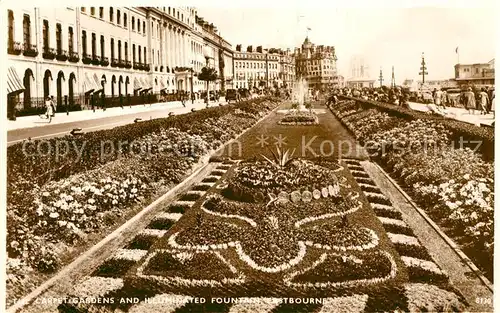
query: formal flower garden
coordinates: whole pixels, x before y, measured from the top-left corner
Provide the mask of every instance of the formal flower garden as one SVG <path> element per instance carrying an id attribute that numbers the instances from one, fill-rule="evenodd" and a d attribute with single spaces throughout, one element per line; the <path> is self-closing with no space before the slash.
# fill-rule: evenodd
<path id="1" fill-rule="evenodd" d="M 92 276 L 80 283 L 68 297 L 88 296 L 86 289 L 96 290 L 91 297 L 134 298 L 140 299 L 139 303 L 88 304 L 84 303 L 65 303 L 58 307 L 64 312 L 95 310 L 111 313 L 117 309 L 132 312 L 155 312 L 160 306 L 155 302 L 163 298 L 169 311 L 188 312 L 203 310 L 210 312 L 247 312 L 267 311 L 273 308 L 291 312 L 332 312 L 343 307 L 345 312 L 406 311 L 463 311 L 467 305 L 462 297 L 450 284 L 446 274 L 435 262 L 401 218 L 401 214 L 369 179 L 364 178 L 364 183 L 358 183 L 358 178 L 363 178 L 347 163 L 330 160 L 285 159 L 266 159 L 255 161 L 231 162 L 221 166 L 157 217 L 162 223 L 155 223 L 156 230 L 147 229 L 95 270 Z M 193 304 L 193 297 L 204 299 L 223 297 L 239 300 L 254 299 L 247 303 Z M 282 298 L 322 298 L 322 304 L 283 304 Z M 172 215 L 179 211 L 179 206 L 183 206 L 182 216 Z M 245 187 L 254 189 L 253 196 L 246 192 Z"/>
<path id="2" fill-rule="evenodd" d="M 357 139 L 365 145 L 373 157 L 407 188 L 412 197 L 445 231 L 449 235 L 461 245 L 466 253 L 485 271 L 490 280 L 492 280 L 493 258 L 494 208 L 494 182 L 493 165 L 486 156 L 472 150 L 474 147 L 459 147 L 457 140 L 457 134 L 473 137 L 480 131 L 474 129 L 467 131 L 471 126 L 465 126 L 465 131 L 449 126 L 451 122 L 430 118 L 425 115 L 409 117 L 398 111 L 392 112 L 383 106 L 367 108 L 352 100 L 345 100 L 330 108 L 333 112 L 354 135 Z"/>
<path id="3" fill-rule="evenodd" d="M 156 197 L 180 182 L 197 167 L 205 156 L 256 123 L 279 103 L 276 99 L 265 98 L 218 108 L 134 124 L 86 134 L 76 137 L 65 137 L 47 140 L 44 145 L 55 147 L 66 142 L 81 148 L 79 155 L 74 152 L 56 155 L 54 149 L 35 154 L 38 140 L 25 145 L 17 144 L 8 148 L 7 251 L 8 291 L 19 297 L 31 287 L 27 281 L 30 277 L 54 272 L 60 267 L 67 252 L 85 243 L 97 234 L 109 232 L 122 218 L 126 218 L 149 203 Z M 102 150 L 103 141 L 107 144 L 108 150 Z M 119 141 L 126 142 L 119 147 Z"/>

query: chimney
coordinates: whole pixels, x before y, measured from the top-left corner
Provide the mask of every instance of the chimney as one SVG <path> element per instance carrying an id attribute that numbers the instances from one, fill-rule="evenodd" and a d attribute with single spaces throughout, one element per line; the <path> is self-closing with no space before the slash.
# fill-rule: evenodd
<path id="1" fill-rule="evenodd" d="M 250 46 L 247 46 L 247 52 L 253 52 L 253 48 L 250 44 Z"/>
<path id="2" fill-rule="evenodd" d="M 236 50 L 237 52 L 241 52 L 241 44 L 239 44 L 236 46 Z"/>
<path id="3" fill-rule="evenodd" d="M 262 46 L 258 46 L 256 49 L 257 52 L 262 53 Z"/>

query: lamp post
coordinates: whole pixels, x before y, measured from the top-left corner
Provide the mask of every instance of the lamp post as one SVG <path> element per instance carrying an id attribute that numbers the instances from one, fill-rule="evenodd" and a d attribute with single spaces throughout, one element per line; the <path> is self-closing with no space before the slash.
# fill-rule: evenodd
<path id="1" fill-rule="evenodd" d="M 205 65 L 208 70 L 209 67 L 209 61 L 211 57 L 211 52 L 209 47 L 207 46 L 209 45 L 205 45 L 203 49 L 203 54 L 206 62 Z M 207 80 L 207 87 L 206 102 L 208 108 L 209 98 L 209 80 Z"/>

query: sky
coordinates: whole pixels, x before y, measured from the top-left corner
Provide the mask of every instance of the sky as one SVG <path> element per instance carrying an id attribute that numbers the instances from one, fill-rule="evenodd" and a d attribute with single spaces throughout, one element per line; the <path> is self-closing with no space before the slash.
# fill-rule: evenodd
<path id="1" fill-rule="evenodd" d="M 283 48 L 300 46 L 307 35 L 313 44 L 334 45 L 338 59 L 337 64 L 338 72 L 347 79 L 351 76 L 350 64 L 353 57 L 363 58 L 371 79 L 377 79 L 382 68 L 385 85 L 390 83 L 392 65 L 394 66 L 396 82 L 401 84 L 404 79 L 422 79 L 418 76 L 422 53 L 424 53 L 428 75 L 426 79 L 448 79 L 454 77 L 454 65 L 459 62 L 463 64 L 472 63 L 486 63 L 495 57 L 495 10 L 491 8 L 460 8 L 440 7 L 404 8 L 334 8 L 280 7 L 257 8 L 225 7 L 211 8 L 198 6 L 198 14 L 216 25 L 224 38 L 228 40 L 234 47 L 238 44 L 258 46 Z M 308 34 L 307 27 L 311 28 Z"/>

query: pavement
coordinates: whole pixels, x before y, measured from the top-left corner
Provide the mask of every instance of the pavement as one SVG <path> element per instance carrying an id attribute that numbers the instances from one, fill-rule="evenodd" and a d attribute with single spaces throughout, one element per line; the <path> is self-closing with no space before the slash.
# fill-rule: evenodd
<path id="1" fill-rule="evenodd" d="M 167 117 L 170 112 L 174 113 L 175 115 L 188 113 L 194 108 L 198 110 L 206 108 L 206 106 L 203 100 L 196 100 L 193 105 L 190 101 L 186 103 L 186 107 L 179 101 L 164 103 L 158 103 L 128 107 L 109 108 L 104 111 L 100 109 L 95 111 L 87 110 L 67 113 L 57 113 L 50 123 L 45 119 L 35 116 L 20 117 L 15 121 L 8 121 L 7 128 L 7 146 L 11 145 L 29 138 L 34 139 L 46 139 L 59 136 L 67 135 L 72 130 L 76 128 L 81 128 L 83 132 L 107 129 L 122 125 L 133 123 L 136 118 L 144 120 L 162 118 Z M 220 105 L 216 102 L 210 102 L 210 107 Z M 220 104 L 225 105 L 227 103 L 221 98 Z"/>
<path id="2" fill-rule="evenodd" d="M 483 124 L 491 125 L 495 120 L 495 116 L 492 114 L 488 114 L 484 115 L 479 112 L 481 111 L 475 110 L 474 114 L 470 114 L 467 109 L 461 108 L 451 107 L 447 107 L 444 113 L 441 108 L 436 108 L 435 104 L 426 104 L 411 102 L 409 103 L 410 108 L 417 111 L 426 112 L 433 111 L 439 114 L 441 114 L 454 119 L 470 123 L 479 126 Z"/>

